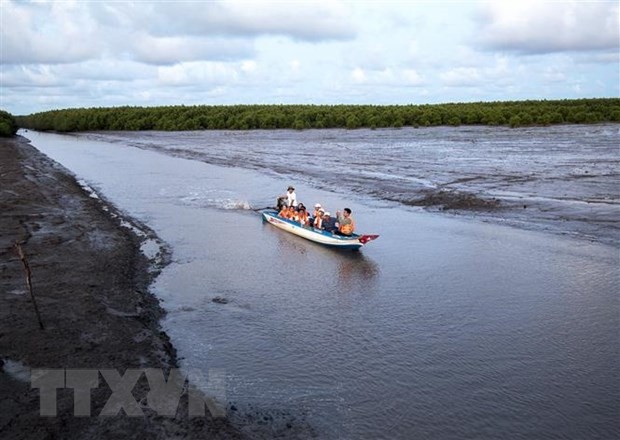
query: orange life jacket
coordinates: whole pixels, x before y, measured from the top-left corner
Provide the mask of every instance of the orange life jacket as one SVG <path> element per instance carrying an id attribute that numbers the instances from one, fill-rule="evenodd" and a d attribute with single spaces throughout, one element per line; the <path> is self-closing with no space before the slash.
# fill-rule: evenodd
<path id="1" fill-rule="evenodd" d="M 319 215 L 320 216 L 316 216 L 314 221 L 313 226 L 318 229 L 321 229 L 322 227 L 322 220 L 323 220 L 321 216 Z"/>
<path id="2" fill-rule="evenodd" d="M 339 229 L 340 233 L 344 234 L 345 235 L 350 235 L 354 232 L 355 228 L 355 224 L 353 219 L 350 217 L 348 218 L 351 222 L 347 224 L 340 224 Z"/>
<path id="3" fill-rule="evenodd" d="M 308 221 L 308 213 L 305 211 L 301 212 L 298 212 L 296 216 L 295 220 L 301 223 L 302 225 L 307 223 Z"/>

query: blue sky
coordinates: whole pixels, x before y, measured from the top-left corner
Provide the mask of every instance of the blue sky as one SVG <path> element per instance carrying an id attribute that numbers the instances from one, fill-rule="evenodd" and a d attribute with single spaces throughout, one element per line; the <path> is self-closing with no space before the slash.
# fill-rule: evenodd
<path id="1" fill-rule="evenodd" d="M 601 97 L 620 97 L 620 17 L 618 1 L 380 1 L 132 1 L 22 1 L 0 0 L 0 108 L 17 115 L 62 108 L 134 105 L 138 106 L 210 104 L 417 104 L 453 102 Z"/>

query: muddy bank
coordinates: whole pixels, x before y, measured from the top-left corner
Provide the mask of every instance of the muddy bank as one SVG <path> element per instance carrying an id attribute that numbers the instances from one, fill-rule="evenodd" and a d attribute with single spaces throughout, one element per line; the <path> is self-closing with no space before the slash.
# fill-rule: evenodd
<path id="1" fill-rule="evenodd" d="M 1 438 L 100 438 L 117 437 L 152 438 L 239 438 L 238 434 L 225 419 L 207 417 L 189 418 L 187 404 L 182 399 L 175 417 L 159 416 L 144 404 L 149 387 L 143 377 L 132 390 L 144 413 L 144 417 L 129 417 L 123 414 L 110 417 L 97 417 L 111 394 L 103 379 L 99 378 L 100 386 L 91 391 L 91 417 L 74 417 L 74 398 L 72 389 L 59 389 L 57 397 L 57 417 L 40 417 L 39 390 L 30 387 L 29 368 L 48 369 L 115 369 L 122 373 L 127 369 L 152 368 L 167 370 L 176 366 L 176 354 L 166 334 L 161 331 L 158 324 L 163 312 L 157 300 L 147 290 L 151 277 L 147 259 L 139 252 L 140 240 L 103 209 L 101 202 L 89 196 L 63 168 L 48 159 L 21 138 L 0 139 L 0 277 L 3 288 L 0 292 L 0 428 Z M 13 248 L 14 241 L 19 241 L 31 266 L 34 291 L 45 329 L 39 329 L 26 286 L 22 266 Z"/>
<path id="2" fill-rule="evenodd" d="M 407 199 L 401 202 L 410 206 L 433 207 L 442 210 L 469 210 L 473 211 L 482 210 L 494 210 L 500 207 L 501 201 L 495 198 L 483 198 L 467 192 L 439 190 L 440 191 L 423 191 L 421 198 L 411 199 Z"/>

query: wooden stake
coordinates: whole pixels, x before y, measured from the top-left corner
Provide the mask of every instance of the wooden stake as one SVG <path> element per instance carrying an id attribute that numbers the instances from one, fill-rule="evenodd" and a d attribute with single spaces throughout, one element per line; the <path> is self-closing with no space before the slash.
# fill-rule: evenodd
<path id="1" fill-rule="evenodd" d="M 44 331 L 44 327 L 38 308 L 32 286 L 31 274 L 31 270 L 22 248 L 20 244 L 16 241 L 14 245 L 16 252 L 22 263 L 26 277 L 26 281 L 32 301 L 40 329 Z"/>

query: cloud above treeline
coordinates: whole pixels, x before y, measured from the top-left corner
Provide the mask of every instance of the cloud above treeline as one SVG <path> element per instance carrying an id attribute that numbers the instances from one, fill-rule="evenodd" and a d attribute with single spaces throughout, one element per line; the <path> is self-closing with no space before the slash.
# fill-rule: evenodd
<path id="1" fill-rule="evenodd" d="M 173 64 L 185 61 L 243 59 L 253 54 L 254 38 L 262 36 L 284 36 L 294 40 L 314 42 L 351 39 L 356 35 L 345 8 L 335 3 L 276 3 L 256 4 L 244 2 L 138 2 L 134 3 L 100 2 L 58 2 L 30 3 L 9 1 L 3 6 L 2 49 L 0 62 L 11 64 L 63 64 L 108 57 L 117 57 L 150 64 Z"/>
<path id="2" fill-rule="evenodd" d="M 502 50 L 533 54 L 541 54 L 559 52 L 573 52 L 606 50 L 618 52 L 620 42 L 620 35 L 618 2 L 538 2 L 534 1 L 518 2 L 505 2 L 490 3 L 480 11 L 479 18 L 481 26 L 480 40 L 489 50 Z"/>
<path id="3" fill-rule="evenodd" d="M 347 1 L 250 2 L 242 1 L 115 2 L 63 1 L 31 2 L 5 0 L 1 1 L 0 59 L 1 107 L 18 114 L 57 108 L 126 105 L 216 104 L 249 103 L 348 103 L 395 104 L 517 99 L 543 99 L 618 96 L 620 24 L 618 2 L 559 2 L 555 1 L 487 2 L 383 2 L 371 3 Z"/>

